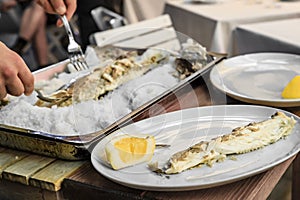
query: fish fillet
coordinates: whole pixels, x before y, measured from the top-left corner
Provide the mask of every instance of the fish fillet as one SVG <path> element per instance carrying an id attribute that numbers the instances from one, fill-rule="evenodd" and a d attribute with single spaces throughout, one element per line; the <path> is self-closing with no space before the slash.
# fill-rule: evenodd
<path id="1" fill-rule="evenodd" d="M 167 165 L 163 169 L 155 170 L 153 171 L 158 171 L 162 173 L 171 174 L 179 173 L 183 171 L 203 164 L 210 165 L 217 161 L 223 161 L 227 155 L 247 153 L 248 152 L 253 151 L 276 142 L 280 139 L 290 134 L 296 122 L 293 118 L 287 116 L 281 112 L 276 112 L 271 118 L 260 122 L 251 123 L 245 126 L 236 128 L 229 134 L 223 135 L 208 141 L 202 141 L 185 150 L 179 152 L 173 155 L 169 160 Z"/>

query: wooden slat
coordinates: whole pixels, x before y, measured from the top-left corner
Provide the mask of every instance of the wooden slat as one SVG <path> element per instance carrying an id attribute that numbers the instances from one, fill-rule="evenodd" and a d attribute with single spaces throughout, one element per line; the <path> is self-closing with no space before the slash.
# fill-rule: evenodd
<path id="1" fill-rule="evenodd" d="M 2 178 L 15 182 L 17 182 L 28 185 L 29 183 L 29 178 L 34 174 L 55 160 L 54 158 L 44 157 L 36 155 L 30 155 L 17 162 L 10 166 L 5 169 L 2 174 Z"/>
<path id="2" fill-rule="evenodd" d="M 137 190 L 127 187 L 121 185 L 114 182 L 110 181 L 95 170 L 91 163 L 89 163 L 72 175 L 70 177 L 66 178 L 62 185 L 63 185 L 61 192 L 62 192 L 64 197 L 67 199 L 108 199 L 112 200 L 116 199 L 120 200 L 133 199 L 144 199 L 139 196 L 144 191 L 140 190 Z"/>
<path id="3" fill-rule="evenodd" d="M 53 191 L 57 191 L 61 188 L 61 184 L 63 180 L 67 177 L 68 177 L 73 173 L 79 168 L 87 162 L 88 161 L 68 161 L 56 160 L 56 161 L 52 163 L 38 172 L 32 176 L 30 177 L 29 182 L 30 185 Z"/>
<path id="4" fill-rule="evenodd" d="M 26 157 L 30 155 L 30 154 L 23 152 L 21 152 L 9 149 L 4 149 L 6 150 L 1 150 L 0 155 L 0 171 L 1 179 L 3 175 L 3 171 L 6 169 L 10 166 L 20 161 Z"/>
<path id="5" fill-rule="evenodd" d="M 45 190 L 35 187 L 14 182 L 9 181 L 4 179 L 1 180 L 0 189 L 0 199 L 3 200 L 56 200 L 56 199 L 60 200 L 65 199 L 59 192 Z"/>
<path id="6" fill-rule="evenodd" d="M 88 161 L 67 161 L 57 160 L 54 158 L 47 157 L 9 149 L 0 148 L 0 169 L 1 179 L 13 182 L 17 182 L 25 185 L 29 185 L 42 188 L 47 190 L 54 191 L 58 191 L 61 186 L 61 182 L 81 166 Z"/>
<path id="7" fill-rule="evenodd" d="M 95 41 L 98 46 L 103 46 L 109 44 L 113 44 L 119 41 L 124 41 L 136 36 L 141 35 L 168 27 L 172 25 L 171 19 L 170 19 L 169 15 L 165 15 L 152 19 L 151 19 L 132 24 L 122 27 L 101 32 L 95 33 L 93 35 Z"/>

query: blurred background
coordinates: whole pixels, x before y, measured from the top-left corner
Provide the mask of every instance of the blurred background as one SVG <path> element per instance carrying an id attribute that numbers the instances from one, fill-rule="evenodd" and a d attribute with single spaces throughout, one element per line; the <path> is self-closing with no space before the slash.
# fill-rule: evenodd
<path id="1" fill-rule="evenodd" d="M 55 26 L 58 16 L 52 15 L 45 13 L 41 7 L 31 0 L 0 0 L 0 41 L 4 42 L 9 47 L 21 55 L 32 71 L 42 68 L 66 59 L 68 55 L 66 50 L 68 42 L 67 36 L 64 28 Z M 91 44 L 90 34 L 97 32 L 107 30 L 155 17 L 161 15 L 163 12 L 165 0 L 145 0 L 141 1 L 135 0 L 78 0 L 76 13 L 71 20 L 71 24 L 75 39 L 82 47 L 84 51 L 87 46 Z"/>

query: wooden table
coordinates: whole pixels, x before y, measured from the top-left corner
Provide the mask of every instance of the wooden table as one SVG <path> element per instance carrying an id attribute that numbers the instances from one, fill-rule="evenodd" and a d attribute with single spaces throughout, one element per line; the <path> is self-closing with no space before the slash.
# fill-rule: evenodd
<path id="1" fill-rule="evenodd" d="M 89 160 L 85 161 L 64 161 L 11 150 L 12 155 L 10 164 L 6 165 L 1 153 L 9 150 L 2 149 L 0 152 L 1 179 L 0 184 L 0 199 L 67 199 L 117 199 L 209 199 L 266 199 L 272 191 L 282 176 L 293 162 L 294 163 L 293 176 L 293 194 L 295 199 L 299 199 L 299 195 L 300 159 L 295 156 L 263 173 L 232 183 L 208 189 L 180 192 L 157 192 L 132 189 L 118 184 L 108 180 L 98 173 L 94 169 Z M 210 88 L 210 84 L 208 81 L 198 80 L 192 84 L 193 90 L 186 88 L 182 89 L 177 95 L 179 98 L 171 98 L 161 103 L 167 111 L 174 111 L 179 109 L 216 104 L 220 104 L 220 102 L 212 101 L 206 88 Z M 229 98 L 227 100 L 228 104 L 238 104 L 242 103 Z M 291 108 L 288 110 L 300 115 L 300 108 Z M 32 164 L 35 158 L 46 166 Z M 18 171 L 14 166 L 22 164 L 23 168 L 18 167 Z M 26 154 L 25 159 L 20 159 L 21 154 Z M 213 89 L 209 93 L 221 93 Z M 160 113 L 160 108 L 155 112 Z M 17 157 L 20 161 L 16 161 Z M 31 162 L 32 166 L 28 166 Z M 197 95 L 195 99 L 195 92 Z"/>

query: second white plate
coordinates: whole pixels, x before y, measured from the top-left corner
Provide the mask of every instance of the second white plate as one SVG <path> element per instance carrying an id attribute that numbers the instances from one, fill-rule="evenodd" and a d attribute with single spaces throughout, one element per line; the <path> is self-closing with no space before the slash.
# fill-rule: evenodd
<path id="1" fill-rule="evenodd" d="M 248 54 L 230 58 L 215 66 L 210 73 L 210 78 L 213 85 L 230 96 L 237 99 L 245 102 L 271 106 L 284 107 L 300 106 L 300 99 L 284 99 L 281 97 L 281 93 L 289 81 L 295 76 L 300 74 L 300 56 L 298 55 L 281 53 L 255 53 L 253 54 Z"/>

